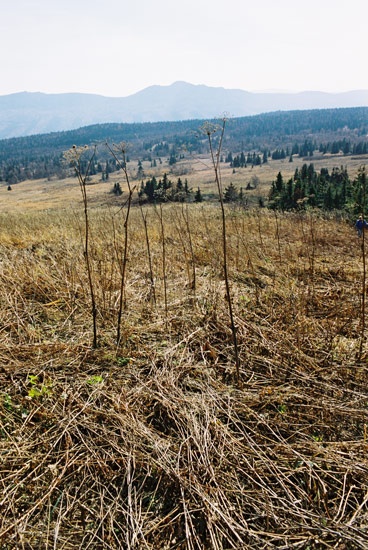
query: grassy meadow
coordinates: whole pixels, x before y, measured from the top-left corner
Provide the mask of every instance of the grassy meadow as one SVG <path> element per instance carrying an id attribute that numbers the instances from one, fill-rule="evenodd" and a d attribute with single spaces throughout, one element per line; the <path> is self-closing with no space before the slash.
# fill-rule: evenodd
<path id="1" fill-rule="evenodd" d="M 125 195 L 114 197 L 109 190 L 121 175 L 113 174 L 108 182 L 93 181 L 88 185 L 91 277 L 97 306 L 98 347 L 93 348 L 91 300 L 83 246 L 85 229 L 80 189 L 76 179 L 19 183 L 10 190 L 0 188 L 0 358 L 0 549 L 113 549 L 186 550 L 213 549 L 366 549 L 368 545 L 368 350 L 362 304 L 364 253 L 352 225 L 334 214 L 324 215 L 313 212 L 277 213 L 257 208 L 226 207 L 227 247 L 230 286 L 240 360 L 239 381 L 235 375 L 234 349 L 224 282 L 221 213 L 218 201 L 131 208 L 125 244 Z M 272 161 L 268 166 L 222 171 L 223 185 L 247 183 L 254 172 L 261 181 L 250 197 L 266 196 L 277 171 L 292 174 L 301 161 Z M 181 168 L 191 187 L 215 194 L 214 179 L 206 159 L 193 159 Z M 120 342 L 116 343 L 122 258 L 127 243 L 127 254 Z M 348 167 L 351 178 L 361 163 L 350 158 Z"/>
<path id="2" fill-rule="evenodd" d="M 300 170 L 303 164 L 313 163 L 316 170 L 326 168 L 331 172 L 334 167 L 340 168 L 347 166 L 350 179 L 354 178 L 360 166 L 366 162 L 366 157 L 362 156 L 356 157 L 341 155 L 320 155 L 308 159 L 294 156 L 291 163 L 289 159 L 277 160 L 271 160 L 267 163 L 259 166 L 233 169 L 229 164 L 220 163 L 222 183 L 224 189 L 232 182 L 238 189 L 243 188 L 246 197 L 250 206 L 257 205 L 259 196 L 267 199 L 272 183 L 276 178 L 277 174 L 281 172 L 285 181 L 293 176 L 296 169 Z M 39 211 L 74 208 L 79 209 L 82 202 L 80 190 L 76 177 L 59 180 L 55 179 L 29 180 L 17 183 L 8 192 L 6 184 L 0 185 L 0 212 L 10 212 Z M 131 184 L 139 191 L 141 181 L 154 176 L 159 180 L 165 172 L 174 183 L 179 176 L 183 180 L 187 179 L 189 187 L 195 192 L 199 186 L 204 197 L 212 199 L 217 197 L 217 190 L 210 158 L 205 155 L 198 155 L 192 158 L 190 156 L 178 161 L 174 166 L 169 166 L 167 159 L 155 167 L 151 167 L 151 163 L 147 161 L 142 162 L 144 175 L 137 178 L 137 161 L 129 161 L 128 167 Z M 116 199 L 111 192 L 114 183 L 119 182 L 124 192 L 127 193 L 127 187 L 124 176 L 121 171 L 110 174 L 109 180 L 101 181 L 101 174 L 91 176 L 91 180 L 88 184 L 88 195 L 90 206 L 96 207 L 121 204 L 123 199 Z M 254 178 L 258 183 L 257 188 L 245 191 L 248 183 L 254 184 Z"/>

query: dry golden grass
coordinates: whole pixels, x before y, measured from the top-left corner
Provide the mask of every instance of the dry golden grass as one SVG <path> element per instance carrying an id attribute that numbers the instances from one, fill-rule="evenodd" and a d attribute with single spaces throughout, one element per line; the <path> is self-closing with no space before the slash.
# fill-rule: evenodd
<path id="1" fill-rule="evenodd" d="M 239 386 L 234 383 L 234 357 L 222 273 L 220 212 L 217 204 L 163 205 L 165 239 L 162 243 L 157 210 L 145 208 L 155 278 L 156 304 L 152 300 L 143 226 L 139 209 L 133 208 L 129 230 L 129 256 L 121 346 L 115 344 L 123 213 L 117 205 L 91 209 L 91 254 L 98 309 L 99 348 L 92 349 L 90 300 L 83 254 L 83 220 L 74 191 L 69 188 L 64 209 L 58 209 L 56 185 L 47 202 L 54 211 L 35 212 L 27 199 L 22 212 L 3 204 L 0 219 L 0 356 L 1 360 L 0 425 L 0 547 L 6 549 L 242 549 L 246 548 L 363 549 L 368 547 L 368 442 L 367 343 L 363 342 L 363 356 L 357 359 L 360 343 L 361 247 L 351 226 L 331 216 L 328 220 L 311 213 L 277 215 L 263 210 L 246 211 L 234 208 L 227 210 L 229 265 L 241 363 Z M 92 194 L 109 183 L 88 187 Z M 163 243 L 166 251 L 165 279 L 163 275 Z M 188 226 L 195 255 L 190 253 Z M 167 307 L 163 304 L 166 283 Z"/>

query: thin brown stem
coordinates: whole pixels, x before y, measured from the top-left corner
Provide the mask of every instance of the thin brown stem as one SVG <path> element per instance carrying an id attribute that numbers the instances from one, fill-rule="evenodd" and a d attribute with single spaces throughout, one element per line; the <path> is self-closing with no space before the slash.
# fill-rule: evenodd
<path id="1" fill-rule="evenodd" d="M 120 345 L 121 339 L 121 326 L 122 314 L 124 303 L 124 298 L 126 279 L 126 273 L 128 258 L 129 219 L 132 202 L 132 197 L 135 189 L 131 187 L 129 176 L 127 169 L 126 154 L 126 147 L 124 143 L 117 145 L 113 148 L 108 144 L 106 144 L 108 149 L 120 167 L 123 171 L 128 189 L 128 198 L 126 202 L 127 207 L 124 222 L 124 241 L 121 265 L 121 272 L 120 287 L 118 311 L 116 340 L 118 345 Z M 119 153 L 122 157 L 122 161 L 118 156 Z"/>
<path id="2" fill-rule="evenodd" d="M 88 148 L 78 148 L 74 146 L 72 149 L 65 154 L 65 158 L 72 164 L 80 186 L 84 209 L 85 232 L 84 239 L 84 255 L 88 279 L 89 289 L 91 301 L 91 306 L 93 329 L 93 348 L 97 348 L 97 309 L 94 286 L 93 273 L 93 269 L 89 253 L 90 243 L 90 227 L 88 209 L 88 200 L 86 188 L 86 183 L 89 176 L 96 152 L 96 147 L 94 147 L 93 153 L 89 159 L 85 170 L 83 167 L 81 158 L 84 151 Z"/>
<path id="3" fill-rule="evenodd" d="M 144 227 L 146 247 L 148 263 L 149 267 L 150 289 L 150 299 L 152 298 L 155 305 L 156 305 L 156 299 L 155 284 L 153 270 L 152 256 L 151 251 L 148 231 L 147 216 L 147 210 L 145 213 L 141 203 L 139 203 L 140 211 Z"/>
<path id="4" fill-rule="evenodd" d="M 364 214 L 366 198 L 366 174 L 365 169 L 361 169 L 359 176 L 362 189 L 362 245 L 362 267 L 363 271 L 362 276 L 362 290 L 361 313 L 361 333 L 359 349 L 359 360 L 362 357 L 363 345 L 365 338 L 365 320 L 366 298 L 366 265 L 365 242 L 365 219 Z"/>
<path id="5" fill-rule="evenodd" d="M 237 336 L 234 318 L 231 292 L 230 287 L 228 270 L 227 249 L 227 236 L 226 217 L 223 196 L 221 177 L 219 164 L 226 123 L 226 117 L 223 118 L 219 143 L 216 152 L 214 150 L 211 136 L 213 132 L 212 128 L 207 128 L 206 132 L 208 139 L 212 163 L 214 171 L 218 192 L 221 209 L 222 223 L 222 240 L 223 262 L 223 269 L 228 307 L 229 311 L 230 323 L 233 341 L 235 360 L 235 375 L 236 383 L 239 384 L 240 378 L 240 360 L 238 350 Z"/>

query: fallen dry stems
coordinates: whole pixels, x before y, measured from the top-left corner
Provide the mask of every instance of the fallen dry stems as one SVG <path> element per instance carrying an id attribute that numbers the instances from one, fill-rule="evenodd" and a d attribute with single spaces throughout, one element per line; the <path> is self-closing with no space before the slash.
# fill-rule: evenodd
<path id="1" fill-rule="evenodd" d="M 133 207 L 126 292 L 129 306 L 122 324 L 124 344 L 116 351 L 114 323 L 120 281 L 118 272 L 109 265 L 109 252 L 114 246 L 101 211 L 90 219 L 95 241 L 103 222 L 103 243 L 95 242 L 92 258 L 96 280 L 101 346 L 94 350 L 90 348 L 89 297 L 83 292 L 86 277 L 74 222 L 68 235 L 49 231 L 47 245 L 43 244 L 41 226 L 33 234 L 30 244 L 18 225 L 14 235 L 7 224 L 0 251 L 1 272 L 0 391 L 0 545 L 5 548 L 198 549 L 344 548 L 359 549 L 367 548 L 368 492 L 368 422 L 367 367 L 365 359 L 355 360 L 360 343 L 359 307 L 360 273 L 359 249 L 345 224 L 332 231 L 330 221 L 314 218 L 312 251 L 305 248 L 309 221 L 286 215 L 279 227 L 282 263 L 271 215 L 264 213 L 263 250 L 259 251 L 258 216 L 242 211 L 243 220 L 228 225 L 234 311 L 241 359 L 241 388 L 234 387 L 232 339 L 218 259 L 222 249 L 211 236 L 218 234 L 217 208 L 201 206 L 190 211 L 193 252 L 196 265 L 196 308 L 188 294 L 186 268 L 176 228 L 165 220 L 167 294 L 156 284 L 156 309 L 146 300 L 149 267 L 141 246 L 145 238 L 139 213 Z M 161 272 L 161 228 L 151 218 L 148 228 L 154 274 Z M 313 280 L 309 268 L 313 252 Z"/>

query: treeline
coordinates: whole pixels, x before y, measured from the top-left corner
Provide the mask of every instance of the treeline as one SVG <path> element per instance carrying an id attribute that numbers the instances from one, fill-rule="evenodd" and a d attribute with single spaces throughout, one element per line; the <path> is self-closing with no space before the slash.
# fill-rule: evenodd
<path id="1" fill-rule="evenodd" d="M 252 165 L 253 166 L 262 164 L 262 159 L 259 153 L 253 152 L 248 152 L 246 156 L 244 151 L 237 155 L 233 156 L 232 152 L 229 152 L 225 158 L 225 162 L 229 163 L 231 167 L 236 168 L 242 168 L 248 165 Z M 267 162 L 268 155 L 266 151 L 263 155 L 263 162 Z"/>
<path id="2" fill-rule="evenodd" d="M 20 160 L 14 160 L 2 161 L 0 165 L 0 181 L 5 182 L 10 185 L 26 180 L 43 179 L 41 178 L 47 179 L 56 176 L 61 179 L 65 177 L 67 173 L 66 168 L 63 164 L 61 154 L 54 155 L 41 155 L 36 158 L 29 156 L 24 156 L 24 158 Z"/>
<path id="3" fill-rule="evenodd" d="M 354 143 L 348 140 L 344 139 L 337 141 L 329 142 L 324 144 L 320 144 L 319 148 L 319 152 L 324 154 L 328 153 L 333 154 L 337 154 L 341 153 L 345 155 L 350 155 L 348 154 L 357 155 L 366 155 L 368 152 L 368 145 L 367 141 L 361 141 Z"/>
<path id="4" fill-rule="evenodd" d="M 292 157 L 296 155 L 303 158 L 312 156 L 316 153 L 338 155 L 336 154 L 351 155 L 364 155 L 368 154 L 368 141 L 360 141 L 356 143 L 344 139 L 317 145 L 316 140 L 305 140 L 302 144 L 294 143 L 292 147 L 280 148 L 271 151 L 266 149 L 262 152 L 244 152 L 234 155 L 230 151 L 225 158 L 225 162 L 229 163 L 231 167 L 238 168 L 246 167 L 248 165 L 256 166 L 268 162 L 269 159 L 276 160 L 289 159 L 292 163 Z"/>
<path id="5" fill-rule="evenodd" d="M 296 169 L 293 177 L 285 181 L 280 171 L 278 174 L 276 180 L 272 182 L 268 205 L 272 209 L 287 211 L 285 210 L 305 209 L 307 206 L 327 210 L 348 210 L 355 213 L 366 208 L 365 200 L 366 173 L 364 168 L 360 169 L 355 179 L 351 180 L 345 167 L 333 168 L 330 173 L 326 167 L 317 172 L 311 163 L 303 165 L 301 169 Z"/>
<path id="6" fill-rule="evenodd" d="M 14 183 L 28 179 L 49 178 L 55 176 L 61 178 L 65 173 L 62 158 L 63 152 L 73 146 L 125 142 L 129 144 L 129 154 L 131 158 L 152 159 L 164 156 L 170 158 L 172 163 L 181 155 L 203 153 L 207 151 L 207 139 L 200 130 L 203 121 L 199 120 L 130 124 L 121 123 L 101 124 L 94 125 L 75 130 L 0 140 L 0 181 L 7 183 Z M 338 150 L 345 154 L 367 154 L 368 116 L 368 107 L 351 108 L 279 112 L 231 119 L 228 123 L 223 143 L 223 151 L 252 151 L 252 164 L 259 164 L 268 160 L 272 154 L 298 154 L 302 156 L 311 156 L 316 149 L 322 153 L 333 153 Z M 98 162 L 106 162 L 106 147 L 98 146 Z M 243 165 L 236 155 L 233 160 L 235 167 Z M 214 134 L 212 144 L 216 147 L 218 137 Z M 247 156 L 246 164 L 250 163 Z"/>

